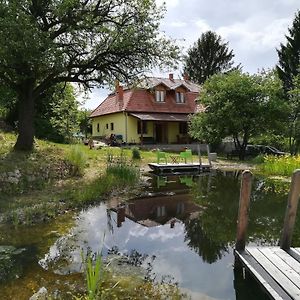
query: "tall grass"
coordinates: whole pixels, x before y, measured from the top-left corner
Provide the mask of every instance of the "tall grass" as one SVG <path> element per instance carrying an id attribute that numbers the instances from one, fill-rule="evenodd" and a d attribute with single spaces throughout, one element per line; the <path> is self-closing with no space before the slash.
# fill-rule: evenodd
<path id="1" fill-rule="evenodd" d="M 67 154 L 66 159 L 72 164 L 73 168 L 72 172 L 74 176 L 79 176 L 83 175 L 84 168 L 86 164 L 87 160 L 87 158 L 85 154 L 82 150 L 78 145 L 73 145 L 75 146 L 71 146 L 70 150 Z"/>
<path id="2" fill-rule="evenodd" d="M 291 176 L 294 170 L 300 168 L 300 156 L 298 155 L 296 156 L 282 156 L 278 157 L 274 156 L 266 156 L 264 157 L 264 161 L 260 166 L 259 164 L 259 169 L 263 174 L 268 175 L 290 176 Z"/>
<path id="3" fill-rule="evenodd" d="M 117 157 L 113 157 L 110 153 L 107 158 L 107 162 L 106 175 L 111 176 L 113 176 L 122 182 L 131 184 L 135 183 L 139 180 L 140 174 L 139 168 L 133 165 L 132 161 L 128 161 L 122 150 L 121 155 Z"/>

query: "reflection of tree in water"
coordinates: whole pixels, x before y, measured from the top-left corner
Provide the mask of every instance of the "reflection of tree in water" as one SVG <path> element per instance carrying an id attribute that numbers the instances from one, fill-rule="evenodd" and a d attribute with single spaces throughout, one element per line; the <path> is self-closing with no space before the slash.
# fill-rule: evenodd
<path id="1" fill-rule="evenodd" d="M 234 245 L 236 234 L 236 225 L 239 201 L 240 177 L 235 173 L 231 173 L 224 175 L 217 173 L 217 175 L 211 178 L 211 182 L 210 189 L 207 188 L 208 177 L 200 177 L 199 184 L 194 187 L 193 191 L 194 201 L 204 208 L 202 213 L 195 219 L 188 221 L 185 226 L 186 234 L 185 239 L 190 247 L 202 257 L 205 262 L 212 263 L 221 258 L 229 249 L 229 247 Z M 253 184 L 250 210 L 249 229 L 249 239 L 257 243 L 261 243 L 276 244 L 279 237 L 284 215 L 287 196 L 287 188 L 286 184 L 269 180 L 256 179 Z"/>
<path id="2" fill-rule="evenodd" d="M 108 250 L 108 254 L 115 255 L 119 256 L 118 263 L 119 266 L 126 265 L 137 267 L 144 267 L 146 272 L 144 278 L 144 280 L 149 282 L 162 284 L 166 284 L 178 286 L 178 282 L 176 282 L 174 277 L 169 274 L 160 274 L 158 281 L 158 274 L 155 273 L 153 265 L 155 261 L 156 257 L 155 255 L 141 254 L 137 250 L 133 249 L 127 254 L 121 254 L 117 246 L 113 246 L 112 248 Z"/>

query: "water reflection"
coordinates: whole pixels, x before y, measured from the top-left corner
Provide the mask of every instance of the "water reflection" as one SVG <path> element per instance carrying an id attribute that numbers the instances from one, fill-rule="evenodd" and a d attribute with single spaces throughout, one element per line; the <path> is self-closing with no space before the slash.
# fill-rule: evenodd
<path id="1" fill-rule="evenodd" d="M 232 249 L 235 239 L 240 181 L 239 172 L 228 172 L 226 173 L 210 173 L 203 176 L 153 176 L 148 178 L 148 187 L 140 197 L 124 202 L 115 199 L 82 212 L 77 218 L 73 227 L 68 233 L 58 238 L 39 262 L 42 267 L 49 272 L 65 275 L 81 271 L 81 251 L 101 251 L 115 269 L 123 274 L 133 273 L 140 277 L 159 282 L 168 280 L 187 290 L 196 299 L 265 299 L 259 287 L 249 280 L 245 280 L 241 273 L 233 271 L 233 258 Z M 259 178 L 253 184 L 249 231 L 250 243 L 275 245 L 278 241 L 285 209 L 288 185 Z M 299 226 L 295 225 L 295 241 L 299 241 Z"/>

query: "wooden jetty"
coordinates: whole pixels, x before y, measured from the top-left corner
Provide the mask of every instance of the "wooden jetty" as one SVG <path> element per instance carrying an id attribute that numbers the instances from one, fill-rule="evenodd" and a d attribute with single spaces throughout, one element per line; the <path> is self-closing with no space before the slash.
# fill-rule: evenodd
<path id="1" fill-rule="evenodd" d="M 149 167 L 157 174 L 183 174 L 181 173 L 188 174 L 192 174 L 205 172 L 209 172 L 212 166 L 210 154 L 209 145 L 207 147 L 208 163 L 203 163 L 202 161 L 200 149 L 200 145 L 196 145 L 198 146 L 198 162 L 193 162 L 192 158 L 192 154 L 191 150 L 189 150 L 191 158 L 191 162 L 187 162 L 187 158 L 184 158 L 185 162 L 180 162 L 180 156 L 185 152 L 181 152 L 179 157 L 178 155 L 170 155 L 171 163 L 167 163 L 167 159 L 165 153 L 158 151 L 157 155 L 158 155 L 157 163 L 148 163 Z M 165 158 L 165 163 L 160 163 L 159 155 L 163 155 L 164 160 Z"/>
<path id="2" fill-rule="evenodd" d="M 245 247 L 251 189 L 252 175 L 250 171 L 244 171 L 242 175 L 242 180 L 240 194 L 239 213 L 237 227 L 237 237 L 235 249 L 235 268 L 245 268 L 254 277 L 271 299 L 300 299 L 300 248 L 291 248 L 291 242 L 294 225 L 295 224 L 298 201 L 300 193 L 300 170 L 296 170 L 293 174 L 288 200 L 283 229 L 279 247 Z"/>
<path id="3" fill-rule="evenodd" d="M 211 167 L 211 165 L 210 164 L 190 163 L 172 163 L 164 164 L 152 163 L 148 163 L 149 167 L 156 173 L 159 174 L 174 174 L 179 173 L 177 174 L 186 173 L 197 173 L 206 172 L 210 171 Z"/>

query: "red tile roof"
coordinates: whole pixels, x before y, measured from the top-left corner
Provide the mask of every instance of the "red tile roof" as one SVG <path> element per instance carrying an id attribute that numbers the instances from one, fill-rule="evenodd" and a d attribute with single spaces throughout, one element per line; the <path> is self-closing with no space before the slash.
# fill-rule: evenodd
<path id="1" fill-rule="evenodd" d="M 198 96 L 200 88 L 195 84 L 181 80 L 176 80 L 172 81 L 168 79 L 154 78 L 150 78 L 147 86 L 139 83 L 140 87 L 129 89 L 124 89 L 123 101 L 118 100 L 118 93 L 112 93 L 91 113 L 90 117 L 94 117 L 123 111 L 132 112 L 163 113 L 178 113 L 187 114 L 194 113 L 199 110 L 195 101 Z M 162 83 L 167 87 L 165 102 L 156 102 L 153 87 L 154 87 Z M 185 86 L 187 90 L 185 97 L 185 103 L 176 103 L 175 98 L 175 88 L 182 85 Z"/>

